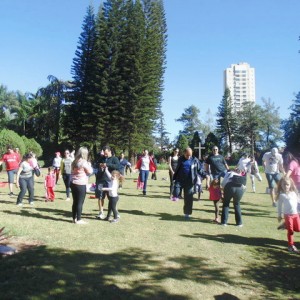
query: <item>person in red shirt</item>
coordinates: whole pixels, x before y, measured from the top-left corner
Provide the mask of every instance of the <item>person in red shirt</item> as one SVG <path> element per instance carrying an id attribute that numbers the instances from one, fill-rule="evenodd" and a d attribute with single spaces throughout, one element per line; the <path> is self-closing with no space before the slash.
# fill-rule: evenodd
<path id="1" fill-rule="evenodd" d="M 7 149 L 7 153 L 5 153 L 0 161 L 0 165 L 3 165 L 1 164 L 5 163 L 6 169 L 8 175 L 9 191 L 9 196 L 13 196 L 14 195 L 13 192 L 14 178 L 17 173 L 19 166 L 20 161 L 19 160 L 19 154 L 15 153 L 12 146 L 8 144 Z"/>

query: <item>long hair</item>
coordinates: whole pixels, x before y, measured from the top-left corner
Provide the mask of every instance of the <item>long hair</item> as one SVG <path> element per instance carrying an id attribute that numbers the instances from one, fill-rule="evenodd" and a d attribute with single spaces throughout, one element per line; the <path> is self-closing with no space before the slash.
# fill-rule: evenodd
<path id="1" fill-rule="evenodd" d="M 298 191 L 295 185 L 293 180 L 285 175 L 279 181 L 277 185 L 277 201 L 278 199 L 280 194 L 285 193 L 283 186 L 285 183 L 289 183 L 290 185 L 290 192 L 296 192 L 294 193 L 298 194 Z"/>
<path id="2" fill-rule="evenodd" d="M 77 152 L 75 156 L 75 158 L 73 162 L 72 163 L 72 169 L 76 168 L 78 164 L 78 161 L 81 159 L 87 160 L 88 158 L 88 149 L 85 147 L 80 147 Z"/>
<path id="3" fill-rule="evenodd" d="M 286 172 L 288 171 L 289 166 L 292 161 L 296 161 L 299 165 L 300 164 L 300 160 L 299 156 L 295 155 L 295 153 L 294 153 L 288 149 L 284 149 L 286 150 L 284 151 L 282 156 L 283 160 L 283 165 Z"/>

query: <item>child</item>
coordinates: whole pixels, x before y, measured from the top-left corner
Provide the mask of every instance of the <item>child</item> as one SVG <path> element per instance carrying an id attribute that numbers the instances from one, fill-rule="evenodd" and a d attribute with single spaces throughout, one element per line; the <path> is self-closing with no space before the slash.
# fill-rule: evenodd
<path id="1" fill-rule="evenodd" d="M 215 217 L 214 222 L 218 224 L 220 223 L 219 218 L 219 204 L 222 196 L 219 179 L 215 178 L 216 179 L 213 179 L 208 189 L 209 191 L 209 199 L 213 201 L 214 202 L 215 212 Z"/>
<path id="2" fill-rule="evenodd" d="M 254 193 L 256 192 L 255 185 L 254 177 L 258 179 L 258 181 L 262 181 L 262 178 L 259 172 L 258 166 L 256 161 L 254 157 L 255 156 L 249 156 L 250 160 L 247 164 L 247 171 L 250 175 L 252 185 L 252 189 Z"/>
<path id="3" fill-rule="evenodd" d="M 108 197 L 109 201 L 107 217 L 103 220 L 107 220 L 111 222 L 111 223 L 115 223 L 119 221 L 120 217 L 116 206 L 119 199 L 118 193 L 119 181 L 121 178 L 120 172 L 115 170 L 110 173 L 106 167 L 105 171 L 107 175 L 111 180 L 109 183 L 109 187 L 103 187 L 102 190 L 105 191 L 109 191 L 109 195 Z M 111 212 L 113 212 L 114 218 L 115 219 L 110 220 L 109 217 L 110 219 Z"/>
<path id="4" fill-rule="evenodd" d="M 55 198 L 54 188 L 55 186 L 55 182 L 56 178 L 54 173 L 52 172 L 51 168 L 48 168 L 48 173 L 45 177 L 44 185 L 46 192 L 46 198 L 45 202 L 49 201 L 53 202 Z"/>
<path id="5" fill-rule="evenodd" d="M 284 215 L 285 225 L 287 230 L 288 244 L 288 251 L 298 253 L 299 251 L 294 244 L 294 240 L 293 235 L 294 232 L 300 232 L 300 218 L 297 210 L 298 202 L 298 195 L 297 190 L 294 183 L 291 179 L 285 176 L 278 181 L 278 193 L 277 197 L 278 205 L 278 221 L 280 222 L 282 219 L 282 214 Z M 281 209 L 283 205 L 283 210 Z"/>

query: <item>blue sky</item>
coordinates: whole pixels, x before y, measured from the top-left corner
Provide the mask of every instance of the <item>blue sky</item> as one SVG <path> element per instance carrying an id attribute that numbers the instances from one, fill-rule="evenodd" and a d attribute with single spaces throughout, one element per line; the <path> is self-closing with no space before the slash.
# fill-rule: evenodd
<path id="1" fill-rule="evenodd" d="M 167 131 L 171 133 L 170 137 L 172 140 L 182 127 L 181 123 L 175 122 L 187 107 L 194 105 L 201 109 L 200 118 L 204 119 L 209 108 L 214 115 L 223 95 L 223 71 L 233 63 L 246 62 L 256 69 L 256 102 L 261 105 L 261 98 L 271 99 L 280 109 L 280 116 L 287 119 L 294 95 L 300 91 L 300 39 L 300 0 L 292 0 L 164 0 L 168 32 L 167 65 L 165 76 L 165 85 L 163 109 Z M 47 76 L 51 74 L 63 80 L 71 79 L 70 71 L 87 6 L 92 2 L 97 10 L 101 0 L 25 0 L 0 0 L 1 17 L 0 24 L 1 45 L 0 50 L 0 82 L 10 90 L 19 90 L 23 92 L 36 92 L 38 88 L 48 85 Z"/>

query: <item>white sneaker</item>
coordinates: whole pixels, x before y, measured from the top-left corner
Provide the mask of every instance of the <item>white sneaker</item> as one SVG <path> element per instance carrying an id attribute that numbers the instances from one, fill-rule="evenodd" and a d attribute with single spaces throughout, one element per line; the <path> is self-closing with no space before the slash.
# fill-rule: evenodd
<path id="1" fill-rule="evenodd" d="M 70 198 L 66 198 L 66 201 L 70 201 Z"/>
<path id="2" fill-rule="evenodd" d="M 83 220 L 80 220 L 75 223 L 77 224 L 82 225 L 89 224 L 87 222 Z"/>
<path id="3" fill-rule="evenodd" d="M 100 212 L 96 217 L 97 219 L 101 219 L 101 220 L 105 219 L 105 216 L 103 212 Z"/>
<path id="4" fill-rule="evenodd" d="M 299 253 L 299 251 L 296 247 L 295 245 L 290 245 L 292 246 L 288 246 L 288 251 L 290 252 Z"/>
<path id="5" fill-rule="evenodd" d="M 24 205 L 22 203 L 18 203 L 17 206 L 22 207 Z"/>

